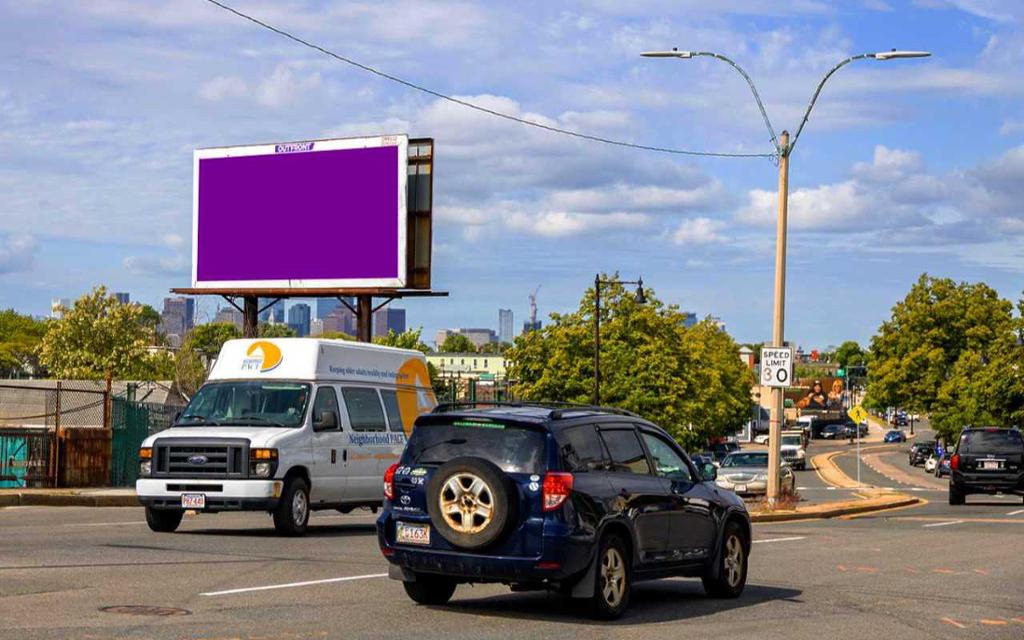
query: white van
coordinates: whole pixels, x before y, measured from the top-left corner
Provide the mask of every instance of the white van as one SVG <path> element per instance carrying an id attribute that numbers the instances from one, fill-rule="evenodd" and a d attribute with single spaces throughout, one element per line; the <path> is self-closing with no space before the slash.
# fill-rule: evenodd
<path id="1" fill-rule="evenodd" d="M 151 530 L 167 532 L 176 530 L 186 509 L 201 512 L 247 510 L 271 512 L 278 533 L 301 536 L 307 526 L 310 510 L 335 509 L 345 513 L 357 507 L 375 508 L 383 504 L 382 478 L 387 467 L 399 458 L 416 417 L 437 406 L 422 352 L 347 341 L 287 338 L 226 341 L 209 377 L 170 429 L 146 438 L 140 451 L 140 477 L 135 487 Z"/>

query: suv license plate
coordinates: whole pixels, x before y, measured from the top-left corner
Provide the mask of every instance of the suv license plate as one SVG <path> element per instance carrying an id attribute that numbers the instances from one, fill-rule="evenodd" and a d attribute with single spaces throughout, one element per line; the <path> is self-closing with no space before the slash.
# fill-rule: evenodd
<path id="1" fill-rule="evenodd" d="M 399 522 L 396 525 L 396 543 L 403 544 L 430 545 L 430 525 L 426 524 L 414 524 Z"/>
<path id="2" fill-rule="evenodd" d="M 734 492 L 737 493 L 743 493 L 747 492 L 747 485 L 743 484 L 737 484 L 739 485 L 735 485 Z"/>
<path id="3" fill-rule="evenodd" d="M 982 469 L 987 470 L 997 470 L 1001 468 L 1001 463 L 998 461 L 982 461 Z"/>
<path id="4" fill-rule="evenodd" d="M 183 509 L 205 509 L 205 494 L 181 494 L 181 505 Z"/>

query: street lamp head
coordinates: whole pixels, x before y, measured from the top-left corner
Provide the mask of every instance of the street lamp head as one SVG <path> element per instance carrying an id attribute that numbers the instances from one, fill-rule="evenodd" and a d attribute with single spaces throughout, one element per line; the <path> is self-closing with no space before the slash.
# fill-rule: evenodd
<path id="1" fill-rule="evenodd" d="M 676 48 L 674 48 L 670 51 L 650 51 L 642 52 L 640 56 L 649 57 L 668 58 L 667 57 L 688 59 L 693 57 L 694 53 L 690 51 L 680 51 Z"/>
<path id="2" fill-rule="evenodd" d="M 873 54 L 874 59 L 880 60 L 929 57 L 932 53 L 925 51 L 906 51 L 893 49 L 887 52 L 881 52 Z"/>
<path id="3" fill-rule="evenodd" d="M 646 304 L 647 300 L 643 287 L 642 277 L 638 279 L 638 284 L 635 296 L 636 302 L 641 305 Z"/>

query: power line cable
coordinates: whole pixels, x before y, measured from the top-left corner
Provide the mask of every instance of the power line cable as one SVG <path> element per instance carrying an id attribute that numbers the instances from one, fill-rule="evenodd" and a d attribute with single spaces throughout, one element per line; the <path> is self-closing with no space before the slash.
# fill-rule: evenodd
<path id="1" fill-rule="evenodd" d="M 442 93 L 387 73 L 327 49 L 267 23 L 255 17 L 240 11 L 218 0 L 205 0 L 226 11 L 304 46 L 310 48 L 342 62 L 417 91 L 490 115 L 529 126 L 582 139 L 621 147 L 679 155 L 734 158 L 776 158 L 776 153 L 738 153 L 697 151 L 644 145 L 571 131 L 511 115 Z"/>

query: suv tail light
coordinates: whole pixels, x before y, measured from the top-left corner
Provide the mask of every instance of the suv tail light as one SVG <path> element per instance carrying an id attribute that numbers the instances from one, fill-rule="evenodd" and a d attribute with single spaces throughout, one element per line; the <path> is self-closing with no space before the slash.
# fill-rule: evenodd
<path id="1" fill-rule="evenodd" d="M 388 467 L 384 475 L 383 483 L 384 497 L 389 500 L 394 500 L 394 491 L 393 480 L 396 470 L 399 466 L 397 462 Z"/>
<path id="2" fill-rule="evenodd" d="M 960 458 L 959 454 L 954 454 L 950 460 L 950 468 L 955 471 L 959 469 Z"/>
<path id="3" fill-rule="evenodd" d="M 542 504 L 543 511 L 546 512 L 555 510 L 565 503 L 572 491 L 573 485 L 573 476 L 571 473 L 559 472 L 549 472 L 545 474 L 543 483 Z"/>

